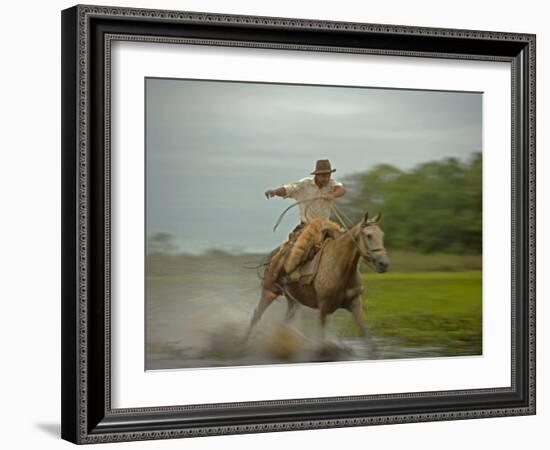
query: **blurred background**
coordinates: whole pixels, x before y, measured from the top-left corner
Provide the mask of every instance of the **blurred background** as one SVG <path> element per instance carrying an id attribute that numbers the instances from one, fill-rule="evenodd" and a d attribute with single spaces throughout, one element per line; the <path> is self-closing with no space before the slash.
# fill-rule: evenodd
<path id="1" fill-rule="evenodd" d="M 146 282 L 146 360 L 148 369 L 241 365 L 354 359 L 465 356 L 482 354 L 482 93 L 399 90 L 183 80 L 148 79 L 146 85 L 147 229 Z M 367 212 L 384 214 L 381 222 L 391 266 L 388 274 L 375 274 L 360 266 L 365 281 L 364 309 L 371 339 L 360 340 L 348 311 L 337 311 L 329 320 L 329 337 L 338 344 L 329 352 L 316 352 L 315 333 L 318 328 L 316 311 L 302 308 L 291 328 L 281 325 L 287 302 L 277 300 L 266 313 L 246 349 L 240 343 L 260 294 L 260 281 L 254 268 L 284 239 L 298 221 L 297 207 L 288 212 L 275 233 L 271 230 L 279 215 L 293 200 L 265 199 L 263 191 L 308 176 L 317 159 L 329 158 L 337 171 L 332 176 L 345 184 L 348 193 L 336 203 L 355 223 Z"/>

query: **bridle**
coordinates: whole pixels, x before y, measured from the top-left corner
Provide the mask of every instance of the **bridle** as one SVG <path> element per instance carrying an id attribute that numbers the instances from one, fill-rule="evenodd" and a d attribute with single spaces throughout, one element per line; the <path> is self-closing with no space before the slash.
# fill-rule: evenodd
<path id="1" fill-rule="evenodd" d="M 370 227 L 377 226 L 377 223 L 368 223 L 364 226 L 361 227 L 360 236 L 361 241 L 366 249 L 366 254 L 364 254 L 359 244 L 353 235 L 352 228 L 348 228 L 345 222 L 341 216 L 346 217 L 349 222 L 352 223 L 350 219 L 334 204 L 332 206 L 332 210 L 341 224 L 345 229 L 347 234 L 348 232 L 351 238 L 354 243 L 359 254 L 368 265 L 372 268 L 374 268 L 375 259 L 373 254 L 379 252 L 385 252 L 385 247 L 370 248 L 366 239 L 363 232 L 364 229 Z"/>
<path id="2" fill-rule="evenodd" d="M 346 232 L 350 233 L 351 238 L 354 243 L 359 254 L 368 265 L 372 268 L 374 268 L 375 260 L 374 254 L 378 252 L 382 252 L 386 250 L 382 247 L 370 248 L 364 234 L 363 229 L 374 226 L 377 224 L 368 224 L 361 228 L 360 235 L 360 239 L 363 245 L 366 250 L 366 254 L 362 251 L 361 247 L 354 237 L 351 229 L 347 229 Z"/>
<path id="3" fill-rule="evenodd" d="M 369 263 L 374 263 L 375 260 L 373 256 L 374 253 L 382 252 L 386 252 L 384 247 L 370 248 L 368 246 L 366 239 L 365 239 L 363 231 L 361 231 L 362 241 L 364 245 L 367 250 L 367 253 L 366 258 L 360 253 L 363 258 Z M 375 225 L 374 223 L 362 228 L 367 228 Z"/>

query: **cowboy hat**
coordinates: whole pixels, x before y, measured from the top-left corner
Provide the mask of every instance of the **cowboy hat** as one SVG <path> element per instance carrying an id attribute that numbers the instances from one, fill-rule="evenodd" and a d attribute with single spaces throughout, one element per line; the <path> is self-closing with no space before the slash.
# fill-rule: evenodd
<path id="1" fill-rule="evenodd" d="M 310 173 L 314 175 L 317 174 L 323 174 L 335 172 L 337 170 L 331 168 L 331 165 L 329 160 L 318 160 L 316 161 L 315 170 Z"/>

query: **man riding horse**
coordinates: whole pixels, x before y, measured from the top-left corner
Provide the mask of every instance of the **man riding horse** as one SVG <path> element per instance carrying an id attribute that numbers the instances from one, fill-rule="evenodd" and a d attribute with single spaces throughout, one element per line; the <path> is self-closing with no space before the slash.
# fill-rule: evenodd
<path id="1" fill-rule="evenodd" d="M 288 240 L 270 254 L 268 258 L 268 264 L 264 274 L 263 288 L 270 292 L 280 293 L 277 283 L 284 264 L 284 258 L 288 259 L 291 249 L 308 225 L 317 225 L 322 228 L 321 233 L 331 234 L 340 227 L 329 221 L 334 199 L 345 195 L 346 190 L 343 184 L 331 178 L 331 174 L 337 170 L 332 168 L 329 160 L 317 160 L 315 169 L 309 176 L 292 183 L 286 184 L 276 189 L 270 189 L 265 192 L 266 198 L 271 198 L 275 196 L 285 198 L 292 198 L 299 202 L 300 214 L 300 222 L 289 235 Z"/>
<path id="2" fill-rule="evenodd" d="M 334 198 L 343 196 L 346 191 L 342 184 L 331 179 L 332 169 L 328 160 L 319 160 L 311 176 L 273 190 L 265 191 L 266 198 L 277 196 L 285 198 L 291 197 L 297 200 L 300 207 L 301 222 L 290 234 L 288 240 L 270 254 L 262 283 L 262 290 L 259 302 L 253 313 L 245 338 L 245 342 L 269 305 L 282 294 L 287 299 L 287 310 L 285 321 L 291 321 L 299 304 L 318 310 L 323 334 L 327 316 L 339 309 L 347 309 L 351 314 L 359 329 L 361 335 L 366 336 L 366 327 L 363 316 L 363 297 L 364 289 L 362 276 L 359 272 L 359 262 L 363 260 L 379 273 L 385 273 L 389 266 L 389 262 L 384 245 L 384 234 L 379 225 L 381 213 L 370 219 L 367 211 L 360 220 L 350 227 L 345 225 L 345 231 L 329 220 L 333 206 L 340 221 L 340 215 L 333 204 Z M 295 269 L 312 254 L 306 248 L 312 242 L 319 245 L 319 249 L 311 260 L 304 265 L 303 274 L 299 273 L 297 278 L 293 276 Z M 304 241 L 303 237 L 316 234 L 318 238 L 308 240 L 301 254 L 295 255 L 296 250 Z M 334 239 L 323 239 L 323 232 L 328 230 Z"/>

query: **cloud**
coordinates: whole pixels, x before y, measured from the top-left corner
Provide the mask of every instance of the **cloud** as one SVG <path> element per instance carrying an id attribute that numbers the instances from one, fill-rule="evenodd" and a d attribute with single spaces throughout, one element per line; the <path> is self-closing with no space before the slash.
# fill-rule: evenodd
<path id="1" fill-rule="evenodd" d="M 147 162 L 148 230 L 167 231 L 183 239 L 213 242 L 224 240 L 234 246 L 243 242 L 252 247 L 272 247 L 274 237 L 265 235 L 282 209 L 290 203 L 279 200 L 265 201 L 263 190 L 309 175 L 316 159 L 329 158 L 337 169 L 336 177 L 367 170 L 377 164 L 388 163 L 406 170 L 426 161 L 448 157 L 466 158 L 471 152 L 481 150 L 481 93 L 468 93 L 358 88 L 179 80 L 148 79 L 146 104 L 147 136 Z M 222 230 L 215 225 L 221 214 L 225 224 L 235 224 Z M 238 226 L 246 216 L 247 227 Z M 289 216 L 289 226 L 297 219 Z"/>

